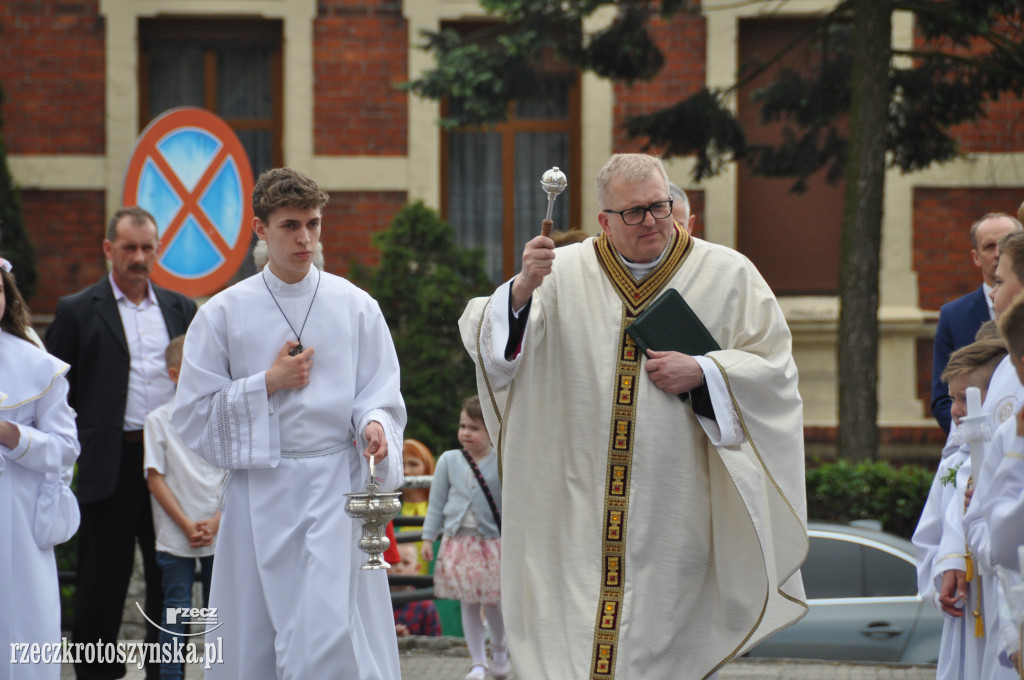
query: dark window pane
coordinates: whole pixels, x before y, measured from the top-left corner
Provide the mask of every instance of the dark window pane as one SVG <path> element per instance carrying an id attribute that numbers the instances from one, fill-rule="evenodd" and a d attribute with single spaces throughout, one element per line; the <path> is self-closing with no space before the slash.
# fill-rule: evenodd
<path id="1" fill-rule="evenodd" d="M 861 597 L 862 593 L 861 581 L 862 563 L 861 545 L 847 541 L 816 537 L 811 537 L 808 557 L 801 570 L 808 599 Z"/>
<path id="2" fill-rule="evenodd" d="M 270 56 L 266 48 L 229 48 L 218 50 L 218 105 L 221 118 L 246 118 L 269 119 L 272 114 L 272 108 Z"/>
<path id="3" fill-rule="evenodd" d="M 250 161 L 254 179 L 262 172 L 273 167 L 272 136 L 269 131 L 235 131 Z"/>
<path id="4" fill-rule="evenodd" d="M 448 219 L 455 229 L 457 242 L 467 248 L 485 248 L 485 270 L 495 282 L 502 280 L 502 226 L 503 200 L 501 135 L 497 133 L 456 133 L 449 133 L 448 184 Z"/>
<path id="5" fill-rule="evenodd" d="M 865 596 L 870 597 L 899 596 L 914 596 L 918 592 L 915 566 L 900 558 L 889 553 L 865 546 L 864 550 L 865 590 Z"/>
<path id="6" fill-rule="evenodd" d="M 181 106 L 203 106 L 204 76 L 203 50 L 197 46 L 160 46 L 150 49 L 149 54 L 149 106 L 150 114 L 154 118 L 168 109 Z"/>

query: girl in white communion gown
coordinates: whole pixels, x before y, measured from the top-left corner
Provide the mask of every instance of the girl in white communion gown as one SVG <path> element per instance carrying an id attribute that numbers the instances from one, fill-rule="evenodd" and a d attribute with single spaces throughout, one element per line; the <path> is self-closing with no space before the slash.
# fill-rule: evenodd
<path id="1" fill-rule="evenodd" d="M 29 341 L 27 308 L 16 287 L 9 262 L 0 257 L 0 649 L 14 656 L 0 666 L 0 680 L 58 680 L 60 675 L 61 611 L 54 546 L 69 539 L 78 528 L 79 516 L 77 503 L 69 488 L 75 462 L 80 452 L 74 412 L 67 404 L 68 384 L 65 375 L 70 367 Z M 23 664 L 21 651 L 28 653 Z"/>

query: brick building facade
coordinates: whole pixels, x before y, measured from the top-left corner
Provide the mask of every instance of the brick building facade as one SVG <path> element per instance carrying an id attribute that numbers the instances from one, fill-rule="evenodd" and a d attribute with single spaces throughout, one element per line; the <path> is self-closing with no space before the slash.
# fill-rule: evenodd
<path id="1" fill-rule="evenodd" d="M 136 138 L 151 118 L 153 69 L 177 30 L 188 44 L 192 27 L 224 26 L 225 44 L 245 44 L 246 31 L 230 31 L 233 22 L 268 32 L 270 106 L 266 158 L 307 171 L 331 193 L 323 236 L 328 269 L 344 274 L 353 259 L 371 265 L 377 257 L 369 241 L 408 200 L 420 200 L 455 215 L 458 183 L 453 139 L 437 126 L 441 105 L 411 97 L 395 86 L 429 67 L 432 59 L 420 49 L 420 30 L 478 22 L 486 18 L 476 0 L 211 0 L 13 0 L 0 5 L 0 81 L 7 94 L 2 131 L 38 254 L 40 288 L 30 303 L 43 324 L 60 296 L 94 282 L 106 270 L 100 247 L 107 216 L 118 206 L 125 168 Z M 890 170 L 887 180 L 881 278 L 880 421 L 889 445 L 935 443 L 938 431 L 927 413 L 931 337 L 939 305 L 980 285 L 979 272 L 971 265 L 967 232 L 971 222 L 987 211 L 1015 212 L 1024 195 L 1024 102 L 1004 97 L 981 122 L 957 130 L 967 156 L 960 160 L 908 176 Z M 654 34 L 667 59 L 663 71 L 652 82 L 615 86 L 588 73 L 557 81 L 568 93 L 556 117 L 567 130 L 544 143 L 564 151 L 564 160 L 529 169 L 536 176 L 553 163 L 567 168 L 572 182 L 564 200 L 567 217 L 589 232 L 597 232 L 593 177 L 610 152 L 639 149 L 622 130 L 625 117 L 661 108 L 702 87 L 731 83 L 744 50 L 780 20 L 797 22 L 830 9 L 831 1 L 802 0 L 784 4 L 765 17 L 760 3 L 736 3 L 701 14 L 656 21 Z M 779 285 L 780 301 L 792 327 L 810 441 L 831 442 L 836 421 L 835 337 L 838 313 L 829 263 L 819 282 L 802 286 L 799 277 Z M 691 181 L 692 160 L 678 159 L 668 163 L 671 178 L 689 191 L 701 236 L 737 248 L 764 230 L 786 229 L 777 240 L 785 247 L 809 243 L 810 252 L 836 240 L 840 224 L 780 220 L 764 225 L 750 224 L 751 183 L 736 167 L 697 186 Z M 910 46 L 916 40 L 909 18 L 896 16 L 893 43 Z M 513 231 L 517 214 L 508 206 L 504 213 L 506 246 L 522 238 Z M 746 253 L 756 262 L 786 259 L 768 251 Z M 801 199 L 816 214 L 832 197 Z M 509 271 L 513 255 L 495 263 L 496 279 Z M 223 53 L 197 43 L 209 63 Z M 788 184 L 782 181 L 767 190 L 785 194 Z M 798 262 L 818 259 L 793 251 Z"/>

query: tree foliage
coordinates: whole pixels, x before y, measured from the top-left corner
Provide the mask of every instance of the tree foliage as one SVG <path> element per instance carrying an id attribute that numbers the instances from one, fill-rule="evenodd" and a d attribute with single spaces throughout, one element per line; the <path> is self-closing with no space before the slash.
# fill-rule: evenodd
<path id="1" fill-rule="evenodd" d="M 37 284 L 37 276 L 34 255 L 34 248 L 27 232 L 21 205 L 20 195 L 15 185 L 7 164 L 6 149 L 2 134 L 0 134 L 0 254 L 12 261 L 20 292 L 28 300 L 34 292 Z M 0 106 L 5 101 L 4 91 L 0 87 Z M 0 115 L 0 132 L 3 127 L 2 113 Z"/>
<path id="2" fill-rule="evenodd" d="M 455 445 L 461 401 L 476 392 L 474 366 L 463 345 L 457 323 L 469 299 L 490 293 L 494 287 L 485 273 L 482 251 L 463 248 L 454 243 L 454 229 L 421 201 L 407 206 L 396 215 L 388 230 L 376 233 L 371 241 L 381 252 L 380 264 L 371 270 L 356 263 L 352 264 L 351 279 L 366 289 L 377 301 L 389 325 L 401 366 L 401 386 L 409 417 L 406 437 L 422 440 L 436 454 Z"/>

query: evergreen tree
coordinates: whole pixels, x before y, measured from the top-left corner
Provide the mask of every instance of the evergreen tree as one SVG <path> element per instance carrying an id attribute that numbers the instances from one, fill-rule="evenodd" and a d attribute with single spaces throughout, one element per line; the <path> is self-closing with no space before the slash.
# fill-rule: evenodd
<path id="1" fill-rule="evenodd" d="M 959 152 L 951 127 L 984 116 L 985 104 L 1009 93 L 1020 97 L 1024 88 L 1024 6 L 1017 0 L 841 0 L 804 36 L 816 43 L 820 58 L 807 75 L 785 68 L 756 95 L 763 122 L 784 121 L 783 142 L 776 146 L 752 145 L 731 106 L 740 85 L 758 76 L 777 61 L 777 55 L 760 64 L 746 64 L 729 87 L 702 90 L 662 110 L 626 120 L 628 135 L 644 142 L 646 149 L 666 157 L 695 154 L 695 181 L 717 174 L 734 159 L 751 163 L 757 174 L 795 178 L 794 191 L 802 190 L 805 178 L 824 168 L 830 180 L 846 177 L 840 277 L 840 320 L 838 346 L 840 419 L 839 456 L 854 459 L 877 456 L 877 383 L 879 271 L 882 212 L 886 164 L 909 172 L 955 158 Z M 697 0 L 480 0 L 497 23 L 461 36 L 450 30 L 426 34 L 426 49 L 434 53 L 438 65 L 405 86 L 427 98 L 450 97 L 461 101 L 443 126 L 481 125 L 503 120 L 513 100 L 536 96 L 544 59 L 555 53 L 564 62 L 625 84 L 651 78 L 660 71 L 665 59 L 649 33 L 653 17 L 701 12 Z M 892 14 L 897 11 L 912 12 L 919 40 L 906 50 L 891 48 Z M 588 18 L 612 6 L 616 15 L 603 29 L 587 34 Z"/>
<path id="2" fill-rule="evenodd" d="M 27 301 L 35 291 L 37 283 L 34 255 L 34 248 L 27 232 L 22 211 L 20 196 L 9 170 L 6 158 L 6 149 L 2 134 L 3 123 L 2 112 L 0 112 L 0 253 L 12 262 L 20 291 Z M 5 94 L 0 86 L 0 106 L 5 101 Z"/>
<path id="3" fill-rule="evenodd" d="M 366 288 L 379 304 L 391 330 L 401 368 L 401 385 L 409 419 L 405 436 L 423 441 L 435 454 L 458 445 L 456 438 L 461 401 L 476 392 L 474 365 L 462 342 L 457 322 L 470 298 L 490 294 L 494 287 L 485 273 L 482 251 L 465 249 L 455 244 L 453 228 L 422 202 L 415 202 L 402 209 L 395 217 L 388 230 L 376 233 L 371 241 L 381 252 L 380 264 L 371 271 L 353 262 L 351 276 L 354 282 Z"/>

